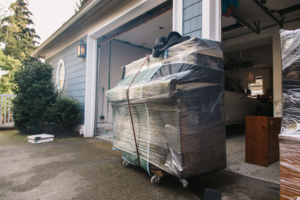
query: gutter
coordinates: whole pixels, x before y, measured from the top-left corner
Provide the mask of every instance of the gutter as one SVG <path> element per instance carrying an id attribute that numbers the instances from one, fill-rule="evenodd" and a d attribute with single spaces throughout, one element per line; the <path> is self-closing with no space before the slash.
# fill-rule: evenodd
<path id="1" fill-rule="evenodd" d="M 39 56 L 39 52 L 50 43 L 63 32 L 67 29 L 72 25 L 80 18 L 85 14 L 98 3 L 102 0 L 91 0 L 85 4 L 81 9 L 79 12 L 78 12 L 72 17 L 55 32 L 45 41 L 36 49 L 30 54 L 31 57 L 35 57 L 35 58 Z"/>

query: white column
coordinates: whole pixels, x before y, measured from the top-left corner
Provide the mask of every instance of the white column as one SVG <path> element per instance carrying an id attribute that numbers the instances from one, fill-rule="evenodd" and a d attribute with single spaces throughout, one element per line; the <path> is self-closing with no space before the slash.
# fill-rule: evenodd
<path id="1" fill-rule="evenodd" d="M 202 0 L 202 38 L 207 39 L 218 41 L 221 41 L 221 7 L 222 5 L 221 0 Z"/>
<path id="2" fill-rule="evenodd" d="M 282 117 L 282 61 L 281 46 L 279 30 L 279 26 L 274 26 L 273 29 L 273 40 L 272 44 L 273 52 L 273 90 L 274 108 L 274 117 Z"/>
<path id="3" fill-rule="evenodd" d="M 87 47 L 86 68 L 86 79 L 85 100 L 85 115 L 84 124 L 85 122 L 84 131 L 84 137 L 93 137 L 94 135 L 95 110 L 96 86 L 96 79 L 97 57 L 97 39 L 91 38 L 93 37 L 88 36 L 87 39 Z"/>
<path id="4" fill-rule="evenodd" d="M 173 31 L 176 31 L 182 35 L 183 31 L 183 0 L 173 0 L 173 23 L 172 25 Z"/>

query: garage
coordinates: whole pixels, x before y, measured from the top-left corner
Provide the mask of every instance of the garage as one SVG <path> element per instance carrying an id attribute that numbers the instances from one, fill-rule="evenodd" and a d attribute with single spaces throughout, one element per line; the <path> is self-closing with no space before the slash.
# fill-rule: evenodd
<path id="1" fill-rule="evenodd" d="M 299 1 L 277 1 L 273 0 L 263 1 L 254 1 L 240 1 L 238 6 L 230 15 L 222 16 L 222 39 L 224 46 L 224 67 L 227 77 L 227 89 L 225 84 L 225 93 L 226 116 L 227 124 L 232 124 L 226 126 L 227 144 L 227 169 L 234 172 L 274 183 L 280 184 L 279 149 L 279 143 L 277 139 L 276 144 L 278 146 L 273 149 L 278 158 L 265 166 L 261 166 L 257 164 L 247 163 L 247 155 L 254 156 L 256 151 L 248 152 L 245 151 L 250 151 L 251 141 L 248 143 L 246 137 L 251 138 L 247 134 L 247 127 L 257 125 L 251 121 L 247 121 L 245 126 L 245 116 L 250 115 L 254 115 L 267 116 L 276 121 L 277 128 L 276 132 L 280 132 L 281 119 L 282 115 L 282 99 L 281 50 L 279 32 L 281 28 L 288 30 L 293 30 L 299 28 Z M 239 87 L 245 90 L 247 98 L 241 95 L 243 91 L 239 92 Z M 232 119 L 231 116 L 241 116 L 237 119 Z M 232 121 L 236 121 L 233 126 Z M 253 134 L 250 130 L 248 134 Z M 258 149 L 258 139 L 256 145 Z M 266 142 L 265 147 L 269 145 Z M 280 119 L 274 118 L 270 117 L 277 117 Z"/>
<path id="2" fill-rule="evenodd" d="M 98 66 L 98 76 L 96 108 L 97 123 L 95 132 L 95 136 L 107 140 L 112 141 L 113 132 L 112 131 L 112 109 L 110 104 L 106 100 L 106 92 L 116 86 L 121 81 L 123 72 L 121 67 L 127 64 L 144 57 L 148 54 L 152 54 L 152 48 L 154 45 L 156 38 L 161 36 L 165 36 L 172 31 L 172 1 L 167 1 L 167 2 L 153 9 L 146 14 L 141 16 L 116 30 L 115 30 L 103 37 L 98 38 L 98 44 L 100 59 Z"/>

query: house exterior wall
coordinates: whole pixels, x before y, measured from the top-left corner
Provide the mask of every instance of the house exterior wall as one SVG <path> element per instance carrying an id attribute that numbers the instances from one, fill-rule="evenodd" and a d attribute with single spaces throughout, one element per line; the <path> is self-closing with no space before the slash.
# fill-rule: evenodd
<path id="1" fill-rule="evenodd" d="M 183 0 L 183 35 L 186 36 L 202 38 L 202 0 Z"/>
<path id="2" fill-rule="evenodd" d="M 80 119 L 79 124 L 84 124 L 85 98 L 86 76 L 86 58 L 77 58 L 77 45 L 81 40 L 86 43 L 88 37 L 85 36 L 51 57 L 45 61 L 50 63 L 54 69 L 53 72 L 53 77 L 56 84 L 57 68 L 58 64 L 61 58 L 64 62 L 65 68 L 65 81 L 63 90 L 63 94 L 68 97 L 76 98 L 80 101 L 81 113 L 83 117 Z"/>

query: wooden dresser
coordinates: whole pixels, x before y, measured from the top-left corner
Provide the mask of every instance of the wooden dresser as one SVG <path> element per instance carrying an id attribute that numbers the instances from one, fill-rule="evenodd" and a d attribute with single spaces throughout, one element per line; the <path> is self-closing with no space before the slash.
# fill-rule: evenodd
<path id="1" fill-rule="evenodd" d="M 277 118 L 262 116 L 246 116 L 246 157 L 246 163 L 258 165 L 266 167 L 271 163 L 275 162 L 279 160 L 279 143 L 278 136 L 280 132 L 281 126 L 281 118 Z"/>

